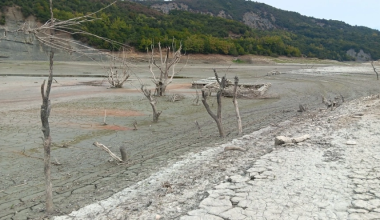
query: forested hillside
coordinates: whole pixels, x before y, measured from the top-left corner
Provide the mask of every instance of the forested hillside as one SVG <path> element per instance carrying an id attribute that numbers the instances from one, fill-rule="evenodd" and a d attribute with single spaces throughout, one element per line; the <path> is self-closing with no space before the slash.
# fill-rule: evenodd
<path id="1" fill-rule="evenodd" d="M 301 49 L 302 53 L 310 57 L 327 58 L 339 60 L 351 59 L 345 55 L 348 49 L 353 49 L 358 52 L 361 48 L 365 53 L 370 53 L 373 59 L 380 59 L 380 32 L 366 27 L 351 26 L 343 22 L 316 18 L 304 16 L 298 13 L 278 9 L 265 4 L 251 1 L 239 0 L 173 0 L 172 3 L 187 5 L 187 10 L 202 13 L 210 13 L 216 16 L 222 11 L 231 19 L 245 23 L 251 22 L 247 18 L 250 13 L 254 13 L 254 20 L 258 23 L 270 24 L 265 27 L 258 25 L 257 29 L 265 29 L 270 32 L 264 32 L 269 35 L 276 35 L 283 36 L 283 32 L 279 32 L 274 30 L 283 30 L 292 33 L 291 37 L 282 37 L 285 43 Z M 143 1 L 143 3 L 148 5 L 161 4 L 169 4 L 165 2 Z"/>
<path id="2" fill-rule="evenodd" d="M 219 9 L 225 10 L 235 20 L 185 11 L 174 10 L 167 14 L 151 9 L 149 5 L 143 5 L 138 2 L 120 1 L 95 16 L 101 19 L 85 24 L 81 28 L 92 33 L 131 45 L 137 49 L 143 51 L 153 42 L 160 42 L 164 45 L 170 45 L 173 38 L 182 42 L 184 50 L 188 53 L 216 53 L 233 55 L 252 54 L 275 56 L 281 55 L 290 56 L 300 56 L 304 54 L 310 57 L 326 58 L 340 60 L 353 60 L 345 53 L 350 49 L 362 49 L 376 59 L 380 58 L 380 33 L 365 27 L 352 27 L 341 22 L 321 20 L 316 22 L 325 22 L 325 26 L 316 25 L 308 18 L 292 12 L 281 11 L 269 6 L 252 2 L 246 2 L 242 0 L 204 0 L 200 1 L 180 0 L 188 4 L 192 3 L 195 10 L 205 10 L 208 3 L 213 5 L 216 14 Z M 112 0 L 53 0 L 55 17 L 62 20 L 96 11 L 112 2 Z M 33 15 L 43 22 L 49 19 L 48 0 L 2 0 L 0 4 L 1 12 L 10 6 L 20 6 L 25 17 Z M 250 4 L 255 4 L 255 10 L 267 10 L 266 16 L 275 16 L 274 29 L 261 30 L 250 27 L 241 22 L 240 13 L 249 10 Z M 95 38 L 77 35 L 75 38 L 94 46 L 114 50 L 118 49 L 107 43 Z M 5 18 L 1 17 L 0 22 Z"/>

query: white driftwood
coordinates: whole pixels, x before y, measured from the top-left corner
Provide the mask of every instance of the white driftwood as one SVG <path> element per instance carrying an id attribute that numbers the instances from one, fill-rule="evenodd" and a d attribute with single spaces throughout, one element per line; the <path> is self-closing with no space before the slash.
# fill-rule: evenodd
<path id="1" fill-rule="evenodd" d="M 307 134 L 299 137 L 293 138 L 282 136 L 277 136 L 275 139 L 275 145 L 280 145 L 290 143 L 297 143 L 302 142 L 310 138 L 310 135 Z"/>
<path id="2" fill-rule="evenodd" d="M 94 142 L 93 145 L 100 148 L 109 153 L 110 156 L 116 160 L 120 162 L 123 162 L 123 160 L 112 152 L 109 148 L 102 144 L 97 142 Z"/>
<path id="3" fill-rule="evenodd" d="M 247 150 L 241 147 L 235 146 L 228 146 L 224 148 L 224 151 L 235 150 L 241 151 L 245 152 Z"/>

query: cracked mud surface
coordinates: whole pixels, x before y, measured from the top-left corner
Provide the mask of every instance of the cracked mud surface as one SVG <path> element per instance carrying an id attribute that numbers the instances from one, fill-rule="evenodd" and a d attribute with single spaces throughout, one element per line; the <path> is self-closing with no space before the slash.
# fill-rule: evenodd
<path id="1" fill-rule="evenodd" d="M 280 99 L 239 100 L 245 136 L 234 141 L 250 149 L 248 153 L 234 152 L 223 153 L 220 144 L 227 143 L 236 137 L 234 109 L 229 99 L 224 99 L 224 123 L 228 137 L 224 140 L 219 139 L 214 123 L 203 107 L 191 105 L 196 93 L 190 87 L 191 80 L 212 76 L 212 69 L 216 65 L 194 64 L 179 74 L 190 78 L 176 79 L 168 92 L 186 94 L 186 99 L 176 103 L 167 102 L 165 98 L 159 100 L 158 109 L 163 111 L 159 124 L 152 124 L 150 106 L 134 87 L 139 84 L 133 80 L 121 90 L 106 89 L 107 85 L 98 78 L 57 78 L 52 91 L 52 111 L 50 119 L 53 140 L 52 161 L 56 160 L 63 165 L 53 166 L 52 171 L 55 210 L 57 215 L 67 214 L 91 203 L 95 211 L 113 207 L 108 217 L 115 215 L 122 219 L 144 218 L 154 213 L 167 219 L 188 218 L 197 214 L 213 215 L 216 211 L 207 211 L 208 204 L 217 198 L 214 191 L 222 181 L 234 186 L 238 174 L 242 176 L 241 184 L 249 184 L 252 180 L 243 181 L 254 164 L 264 159 L 258 159 L 273 150 L 273 144 L 266 144 L 273 134 L 271 129 L 258 131 L 263 137 L 252 132 L 271 125 L 277 126 L 280 122 L 300 116 L 296 111 L 300 103 L 308 104 L 311 109 L 321 107 L 320 95 L 334 97 L 340 93 L 348 100 L 376 92 L 378 85 L 367 66 L 327 66 L 305 71 L 296 65 L 258 66 L 233 65 L 228 72 L 228 76 L 238 75 L 240 79 L 250 82 L 272 82 L 271 94 L 280 94 Z M 0 219 L 38 219 L 44 216 L 43 156 L 39 116 L 40 95 L 39 87 L 43 77 L 16 77 L 1 77 L 0 114 L 1 141 L 0 180 Z M 324 150 L 310 146 L 303 156 L 294 155 L 294 159 L 301 163 L 303 157 L 320 153 L 321 162 L 312 167 L 316 169 L 324 163 L 337 163 L 336 169 L 348 150 L 342 151 L 339 147 Z M 124 145 L 128 148 L 130 161 L 125 165 L 117 165 L 108 161 L 110 156 L 91 145 L 96 141 L 111 146 L 111 150 L 118 153 L 118 147 Z M 248 209 L 235 204 L 243 195 L 221 194 L 222 213 Z M 353 215 L 372 213 L 372 209 L 359 208 L 372 199 L 358 200 L 353 207 Z M 253 183 L 278 180 L 269 178 L 272 170 L 268 170 L 255 177 Z M 112 196 L 126 202 L 128 206 L 114 202 L 97 202 Z M 96 69 L 78 64 L 76 70 L 96 73 Z M 275 150 L 276 157 L 286 159 L 286 155 L 291 155 L 287 148 L 282 152 Z M 274 76 L 264 76 L 275 68 L 287 73 Z M 146 83 L 150 82 L 148 73 L 136 71 Z M 194 123 L 196 119 L 201 126 L 203 134 L 200 138 Z M 104 110 L 107 110 L 107 125 L 102 125 Z M 168 200 L 174 202 L 160 212 L 160 204 L 168 204 Z M 138 123 L 139 130 L 132 131 L 134 120 Z M 186 217 L 188 211 L 199 208 L 203 209 L 196 211 Z M 366 191 L 359 196 L 375 195 Z M 101 212 L 90 212 L 94 215 L 102 216 Z M 264 184 L 270 191 L 270 184 Z M 165 167 L 173 168 L 166 172 Z M 221 190 L 233 190 L 227 187 Z M 16 68 L 9 63 L 10 68 Z M 38 71 L 45 71 L 46 67 Z"/>

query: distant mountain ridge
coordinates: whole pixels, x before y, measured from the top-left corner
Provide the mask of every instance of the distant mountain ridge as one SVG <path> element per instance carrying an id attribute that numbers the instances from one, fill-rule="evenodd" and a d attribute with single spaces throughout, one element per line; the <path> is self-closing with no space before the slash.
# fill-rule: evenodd
<path id="1" fill-rule="evenodd" d="M 88 24 L 84 24 L 82 28 L 92 33 L 133 46 L 138 50 L 145 51 L 150 44 L 160 42 L 163 46 L 170 45 L 173 38 L 182 43 L 184 50 L 188 53 L 216 53 L 234 55 L 252 54 L 272 56 L 301 56 L 316 57 L 322 59 L 332 59 L 341 61 L 350 60 L 364 61 L 362 60 L 380 59 L 380 32 L 371 28 L 351 26 L 343 22 L 315 18 L 303 16 L 296 12 L 284 11 L 262 3 L 240 0 L 185 0 L 163 1 L 119 1 L 96 16 L 100 19 Z M 112 0 L 53 0 L 54 13 L 57 18 L 62 20 L 96 11 L 114 1 Z M 0 30 L 7 23 L 5 15 L 8 7 L 19 6 L 24 16 L 34 15 L 39 21 L 44 22 L 49 18 L 48 0 L 5 0 L 0 2 Z M 114 46 L 91 37 L 76 35 L 76 39 L 99 48 L 118 50 Z"/>
<path id="2" fill-rule="evenodd" d="M 241 0 L 174 0 L 172 1 L 140 1 L 144 4 L 148 5 L 152 8 L 167 14 L 174 10 L 182 10 L 191 12 L 211 15 L 235 20 L 243 23 L 252 28 L 260 30 L 285 30 L 298 35 L 305 36 L 306 38 L 304 43 L 314 43 L 318 42 L 321 46 L 330 48 L 333 47 L 332 42 L 336 36 L 340 40 L 352 42 L 352 45 L 342 45 L 341 50 L 344 50 L 349 55 L 361 61 L 368 59 L 379 59 L 380 37 L 380 31 L 360 26 L 352 26 L 340 21 L 321 19 L 305 16 L 298 13 L 279 9 L 263 3 Z M 297 46 L 305 54 L 316 52 L 315 50 L 308 50 L 302 42 L 296 42 L 291 45 Z M 365 52 L 366 56 L 354 56 L 353 50 L 361 54 Z M 307 38 L 315 39 L 314 42 Z M 377 47 L 376 51 L 372 49 Z"/>

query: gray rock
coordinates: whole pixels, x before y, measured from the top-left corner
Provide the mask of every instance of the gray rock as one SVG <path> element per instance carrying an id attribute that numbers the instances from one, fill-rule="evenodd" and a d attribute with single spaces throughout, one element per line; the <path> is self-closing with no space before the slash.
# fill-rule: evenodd
<path id="1" fill-rule="evenodd" d="M 207 198 L 202 201 L 199 206 L 199 207 L 204 209 L 207 210 L 208 213 L 212 214 L 216 214 L 216 215 L 226 211 L 232 208 L 233 207 L 229 197 L 227 196 L 222 197 L 224 198 Z"/>
<path id="2" fill-rule="evenodd" d="M 238 175 L 235 175 L 230 177 L 232 182 L 237 183 L 245 182 L 251 180 L 249 179 L 251 178 Z"/>
<path id="3" fill-rule="evenodd" d="M 198 216 L 207 214 L 207 211 L 203 209 L 197 209 L 195 210 L 190 211 L 189 210 L 188 215 L 193 216 Z"/>
<path id="4" fill-rule="evenodd" d="M 243 212 L 244 214 L 244 210 L 242 208 L 238 207 L 234 208 L 220 214 L 220 216 L 221 216 L 226 219 L 233 220 L 242 220 L 247 218 L 247 216 L 242 214 Z"/>

